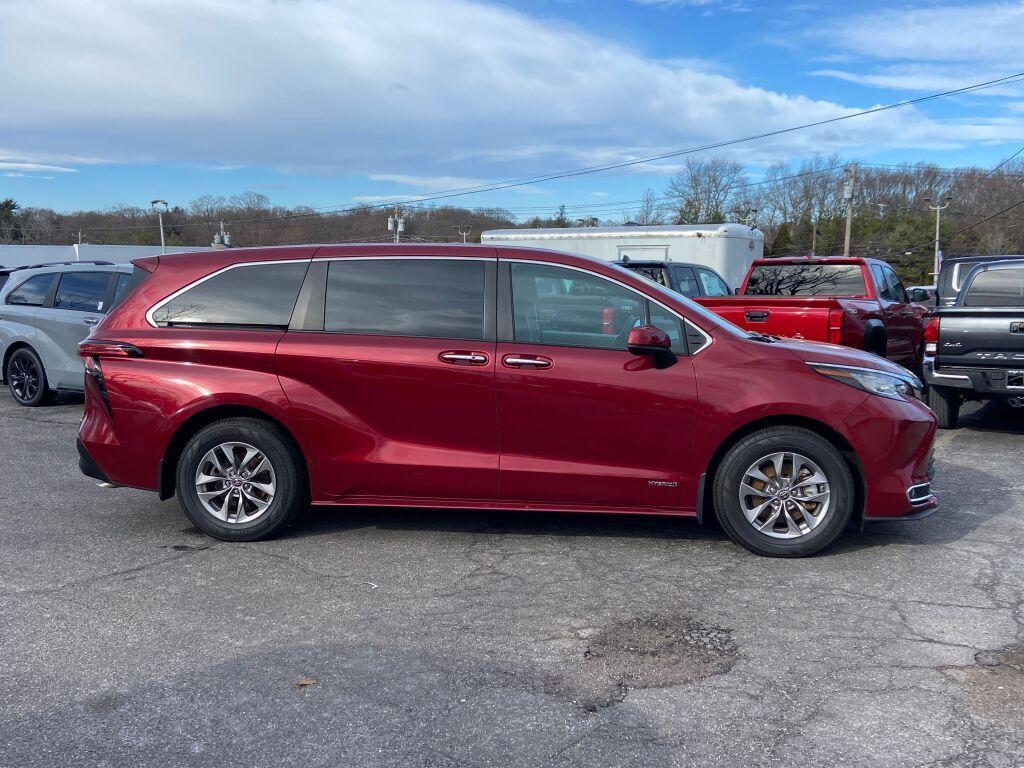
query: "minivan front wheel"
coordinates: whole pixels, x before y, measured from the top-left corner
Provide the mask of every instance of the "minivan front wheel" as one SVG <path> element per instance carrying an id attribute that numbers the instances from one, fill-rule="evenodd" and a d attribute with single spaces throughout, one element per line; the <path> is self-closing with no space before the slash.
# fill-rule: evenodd
<path id="1" fill-rule="evenodd" d="M 23 347 L 12 354 L 8 361 L 5 377 L 13 397 L 21 405 L 29 407 L 40 406 L 52 401 L 54 395 L 49 389 L 48 382 L 42 362 L 36 353 L 27 347 Z"/>
<path id="2" fill-rule="evenodd" d="M 714 477 L 714 504 L 717 518 L 733 540 L 757 554 L 780 557 L 795 557 L 813 554 L 830 545 L 848 524 L 855 505 L 854 480 L 845 459 L 831 442 L 806 428 L 780 426 L 760 430 L 742 439 L 725 454 Z"/>
<path id="3" fill-rule="evenodd" d="M 252 418 L 233 418 L 213 423 L 199 431 L 187 444 L 179 460 L 176 478 L 176 490 L 183 509 L 197 527 L 214 537 L 229 541 L 251 541 L 271 535 L 288 524 L 306 504 L 301 454 L 278 428 L 268 422 Z"/>

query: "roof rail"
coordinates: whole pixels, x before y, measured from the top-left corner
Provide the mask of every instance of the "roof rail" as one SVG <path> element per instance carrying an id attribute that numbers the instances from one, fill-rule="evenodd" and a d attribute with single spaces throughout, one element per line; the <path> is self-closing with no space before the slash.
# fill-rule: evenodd
<path id="1" fill-rule="evenodd" d="M 114 265 L 114 262 L 102 260 L 72 260 L 68 261 L 39 263 L 14 267 L 13 270 L 32 269 L 60 266 L 81 265 Z"/>

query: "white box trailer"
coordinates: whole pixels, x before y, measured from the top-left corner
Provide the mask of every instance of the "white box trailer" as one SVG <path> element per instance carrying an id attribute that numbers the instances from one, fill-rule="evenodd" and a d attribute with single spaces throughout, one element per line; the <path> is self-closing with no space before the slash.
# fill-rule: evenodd
<path id="1" fill-rule="evenodd" d="M 764 237 L 761 231 L 743 224 L 709 224 L 705 225 L 677 225 L 489 230 L 482 233 L 480 242 L 497 246 L 516 246 L 540 248 L 592 256 L 607 261 L 618 261 L 626 257 L 633 261 L 648 260 L 686 262 L 709 266 L 718 272 L 734 290 L 741 284 L 752 261 L 763 256 Z"/>

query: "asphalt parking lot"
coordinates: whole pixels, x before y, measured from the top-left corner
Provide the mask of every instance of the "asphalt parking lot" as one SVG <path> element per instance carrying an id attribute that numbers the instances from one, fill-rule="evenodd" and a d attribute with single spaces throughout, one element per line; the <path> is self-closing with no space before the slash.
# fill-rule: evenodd
<path id="1" fill-rule="evenodd" d="M 721 531 L 686 521 L 549 515 L 342 509 L 312 512 L 280 539 L 244 545 L 217 543 L 194 530 L 173 500 L 163 503 L 147 492 L 99 489 L 79 474 L 73 441 L 82 406 L 72 399 L 36 411 L 17 407 L 4 389 L 0 410 L 0 766 L 527 766 L 1022 765 L 1024 756 L 1024 416 L 990 405 L 967 412 L 963 429 L 939 436 L 936 484 L 943 508 L 928 520 L 853 531 L 825 555 L 806 560 L 763 560 L 730 543 Z"/>

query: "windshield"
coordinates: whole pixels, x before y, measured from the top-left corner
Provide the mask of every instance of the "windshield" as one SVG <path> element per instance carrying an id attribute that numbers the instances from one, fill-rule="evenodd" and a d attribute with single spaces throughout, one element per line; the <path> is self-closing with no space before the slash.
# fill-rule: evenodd
<path id="1" fill-rule="evenodd" d="M 812 264 L 757 265 L 752 270 L 744 294 L 749 295 L 794 296 L 865 296 L 866 290 L 861 266 L 854 264 L 846 265 Z"/>

